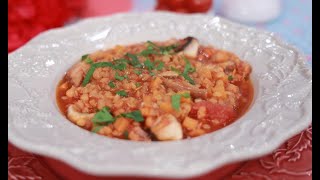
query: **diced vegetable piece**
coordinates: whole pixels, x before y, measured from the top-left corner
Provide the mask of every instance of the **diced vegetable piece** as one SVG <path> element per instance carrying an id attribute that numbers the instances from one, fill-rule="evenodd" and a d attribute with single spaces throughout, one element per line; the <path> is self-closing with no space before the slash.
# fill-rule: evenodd
<path id="1" fill-rule="evenodd" d="M 172 112 L 173 111 L 172 106 L 170 103 L 161 103 L 159 107 L 160 107 L 160 109 L 166 112 Z"/>
<path id="2" fill-rule="evenodd" d="M 184 126 L 182 127 L 188 128 L 186 129 L 192 130 L 196 129 L 198 125 L 198 121 L 192 118 L 188 117 L 187 116 L 184 120 L 182 125 Z"/>
<path id="3" fill-rule="evenodd" d="M 199 136 L 206 133 L 203 129 L 196 129 L 194 130 L 193 130 L 190 132 L 188 134 L 193 137 L 195 136 Z"/>
<path id="4" fill-rule="evenodd" d="M 124 118 L 118 118 L 114 123 L 114 125 L 113 123 L 115 129 L 120 132 L 122 133 L 126 130 L 130 123 L 128 119 Z"/>

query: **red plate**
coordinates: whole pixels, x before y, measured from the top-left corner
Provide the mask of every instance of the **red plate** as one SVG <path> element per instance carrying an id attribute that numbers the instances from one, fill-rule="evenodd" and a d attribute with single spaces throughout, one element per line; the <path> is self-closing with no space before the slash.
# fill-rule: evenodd
<path id="1" fill-rule="evenodd" d="M 269 155 L 256 159 L 244 162 L 240 162 L 227 165 L 209 173 L 196 178 L 188 179 L 191 180 L 217 180 L 221 179 L 254 180 L 288 179 L 301 180 L 312 180 L 312 125 L 310 127 L 290 139 Z M 8 143 L 8 179 L 13 180 L 36 180 L 40 179 L 49 180 L 57 180 L 62 179 L 71 180 L 75 179 L 80 180 L 166 180 L 158 178 L 128 177 L 99 177 L 86 174 L 71 167 L 60 161 L 26 152 Z"/>

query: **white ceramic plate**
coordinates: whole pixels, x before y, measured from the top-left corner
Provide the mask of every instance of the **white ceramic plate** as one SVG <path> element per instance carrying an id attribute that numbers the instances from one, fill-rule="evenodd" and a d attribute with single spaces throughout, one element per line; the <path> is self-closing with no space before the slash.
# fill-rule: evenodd
<path id="1" fill-rule="evenodd" d="M 27 44 L 9 55 L 9 92 L 8 117 L 9 141 L 21 148 L 32 152 L 56 158 L 65 162 L 82 171 L 97 175 L 127 175 L 173 177 L 181 178 L 195 176 L 207 172 L 227 163 L 256 157 L 269 153 L 290 137 L 307 127 L 311 122 L 312 72 L 305 64 L 305 58 L 295 49 L 277 38 L 271 33 L 263 32 L 228 21 L 221 18 L 204 15 L 180 15 L 156 12 L 140 14 L 119 14 L 107 17 L 88 19 L 67 27 L 55 29 L 42 33 Z M 86 131 L 72 124 L 60 113 L 55 101 L 55 88 L 65 71 L 83 55 L 104 48 L 109 48 L 119 44 L 128 44 L 150 40 L 156 40 L 163 41 L 174 37 L 181 38 L 187 36 L 193 36 L 199 39 L 202 44 L 208 44 L 231 51 L 250 63 L 253 68 L 252 77 L 254 84 L 255 92 L 254 101 L 248 112 L 234 123 L 222 129 L 212 133 L 188 140 L 169 142 L 136 142 L 112 139 Z"/>

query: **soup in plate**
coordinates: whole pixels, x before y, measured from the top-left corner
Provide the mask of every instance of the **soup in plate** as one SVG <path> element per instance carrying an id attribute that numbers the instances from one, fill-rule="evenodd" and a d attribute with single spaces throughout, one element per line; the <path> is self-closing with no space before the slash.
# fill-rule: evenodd
<path id="1" fill-rule="evenodd" d="M 71 67 L 57 86 L 56 97 L 59 108 L 66 118 L 79 127 L 107 137 L 125 139 L 136 141 L 156 141 L 179 140 L 198 136 L 218 130 L 233 122 L 246 112 L 252 100 L 254 91 L 250 78 L 251 66 L 232 53 L 209 46 L 200 45 L 199 41 L 193 37 L 187 37 L 183 39 L 172 39 L 161 42 L 154 42 L 150 41 L 124 46 L 118 45 L 110 49 L 97 51 L 91 54 L 83 55 L 78 62 Z"/>

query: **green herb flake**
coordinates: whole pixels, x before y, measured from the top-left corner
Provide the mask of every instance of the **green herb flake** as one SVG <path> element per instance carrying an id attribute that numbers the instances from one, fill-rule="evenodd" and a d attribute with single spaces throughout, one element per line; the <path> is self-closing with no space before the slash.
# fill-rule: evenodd
<path id="1" fill-rule="evenodd" d="M 136 68 L 141 68 L 142 66 L 142 65 L 138 59 L 137 55 L 132 54 L 128 53 L 125 55 L 127 56 L 132 60 L 128 62 L 130 63 L 129 64 Z"/>
<path id="2" fill-rule="evenodd" d="M 164 66 L 164 62 L 160 61 L 157 61 L 159 62 L 155 68 L 157 70 L 162 70 Z"/>
<path id="3" fill-rule="evenodd" d="M 135 74 L 140 75 L 142 74 L 142 71 L 140 70 L 135 69 L 134 72 Z"/>
<path id="4" fill-rule="evenodd" d="M 147 43 L 148 47 L 152 47 L 153 49 L 153 47 L 159 49 L 159 46 L 158 46 L 154 43 L 151 41 L 149 40 L 145 43 Z"/>
<path id="5" fill-rule="evenodd" d="M 126 97 L 128 96 L 127 92 L 123 90 L 120 90 L 115 93 L 119 95 L 119 96 Z"/>
<path id="6" fill-rule="evenodd" d="M 127 65 L 129 62 L 127 59 L 117 59 L 112 62 L 114 63 L 112 67 L 114 70 L 121 70 L 121 71 L 126 69 Z"/>
<path id="7" fill-rule="evenodd" d="M 81 59 L 82 61 L 86 59 L 88 59 L 86 58 L 90 55 L 88 54 L 86 54 L 82 56 Z"/>
<path id="8" fill-rule="evenodd" d="M 98 126 L 94 126 L 91 131 L 95 133 L 97 133 L 104 127 L 106 126 L 100 125 L 96 125 Z"/>
<path id="9" fill-rule="evenodd" d="M 233 80 L 233 76 L 231 75 L 229 75 L 228 78 L 229 81 L 232 81 Z"/>
<path id="10" fill-rule="evenodd" d="M 183 58 L 185 62 L 185 64 L 186 64 L 184 69 L 183 74 L 187 73 L 191 72 L 189 73 L 195 72 L 195 68 L 193 67 L 192 66 L 189 60 L 184 56 L 183 57 Z"/>
<path id="11" fill-rule="evenodd" d="M 187 74 L 180 74 L 184 77 L 185 81 L 186 79 L 190 84 L 195 85 L 195 83 L 193 79 Z"/>
<path id="12" fill-rule="evenodd" d="M 159 47 L 160 49 L 161 54 L 165 55 L 169 55 L 174 53 L 174 51 L 173 50 L 178 46 L 175 44 L 171 45 L 162 47 Z"/>
<path id="13" fill-rule="evenodd" d="M 89 82 L 96 68 L 105 67 L 113 67 L 114 65 L 110 62 L 99 62 L 91 64 L 91 66 L 88 71 L 82 83 L 82 86 L 86 86 Z"/>
<path id="14" fill-rule="evenodd" d="M 128 63 L 130 62 L 126 59 L 116 59 L 112 61 L 116 64 L 123 63 Z"/>
<path id="15" fill-rule="evenodd" d="M 94 65 L 91 65 L 91 66 L 86 74 L 86 75 L 82 83 L 82 86 L 86 86 L 89 82 L 96 68 Z"/>
<path id="16" fill-rule="evenodd" d="M 115 79 L 121 81 L 125 79 L 126 77 L 125 76 L 121 76 L 117 73 L 119 72 L 116 72 L 115 77 Z"/>
<path id="17" fill-rule="evenodd" d="M 191 96 L 189 92 L 187 92 L 180 95 L 185 98 L 190 98 Z"/>
<path id="18" fill-rule="evenodd" d="M 190 73 L 195 72 L 195 68 L 193 67 L 192 66 L 188 59 L 187 58 L 183 56 L 183 58 L 186 64 L 184 70 L 181 75 L 191 84 L 194 85 L 195 83 L 193 79 L 191 79 L 191 77 L 187 74 Z"/>
<path id="19" fill-rule="evenodd" d="M 137 88 L 141 86 L 141 83 L 137 82 L 136 81 L 135 85 Z"/>
<path id="20" fill-rule="evenodd" d="M 113 88 L 117 87 L 116 86 L 113 81 L 110 81 L 108 84 L 109 87 Z"/>
<path id="21" fill-rule="evenodd" d="M 125 113 L 121 114 L 122 116 L 128 118 L 132 119 L 137 122 L 143 122 L 144 120 L 143 116 L 142 115 L 140 110 L 135 110 L 137 111 L 128 112 L 130 113 Z"/>
<path id="22" fill-rule="evenodd" d="M 178 69 L 172 66 L 170 66 L 170 70 L 175 72 L 179 74 L 180 76 L 181 73 Z"/>
<path id="23" fill-rule="evenodd" d="M 155 66 L 153 62 L 150 61 L 150 59 L 146 59 L 148 60 L 144 61 L 144 65 L 149 71 L 154 69 L 154 65 Z"/>
<path id="24" fill-rule="evenodd" d="M 176 110 L 179 110 L 180 109 L 180 105 L 181 95 L 179 94 L 175 94 L 171 96 L 171 103 L 172 107 Z"/>
<path id="25" fill-rule="evenodd" d="M 107 123 L 111 123 L 115 121 L 115 119 L 110 113 L 110 109 L 107 107 L 102 108 L 99 112 L 98 112 L 95 114 L 92 120 L 93 123 L 102 123 L 106 122 Z"/>
<path id="26" fill-rule="evenodd" d="M 92 59 L 89 57 L 85 59 L 84 62 L 86 62 L 88 64 L 93 64 L 94 63 Z"/>
<path id="27" fill-rule="evenodd" d="M 126 65 L 125 63 L 119 63 L 115 64 L 112 68 L 115 70 L 121 70 L 119 71 L 125 70 L 127 66 Z"/>
<path id="28" fill-rule="evenodd" d="M 150 55 L 153 54 L 159 54 L 153 49 L 147 49 L 143 50 L 141 53 L 140 51 L 140 55 L 145 56 L 145 57 Z"/>
<path id="29" fill-rule="evenodd" d="M 156 73 L 152 71 L 149 72 L 150 76 L 152 76 L 152 77 L 156 75 Z"/>
<path id="30" fill-rule="evenodd" d="M 147 49 L 144 50 L 140 52 L 140 56 L 141 55 L 146 57 L 152 54 L 156 54 L 155 55 L 159 54 L 156 50 L 155 48 L 158 48 L 155 44 L 150 41 L 147 41 Z"/>

